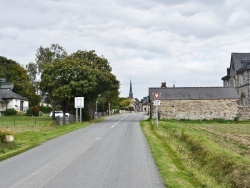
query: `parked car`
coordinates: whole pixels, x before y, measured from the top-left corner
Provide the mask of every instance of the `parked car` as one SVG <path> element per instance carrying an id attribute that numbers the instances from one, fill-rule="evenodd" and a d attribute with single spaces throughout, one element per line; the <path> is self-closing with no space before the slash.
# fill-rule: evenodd
<path id="1" fill-rule="evenodd" d="M 62 117 L 63 117 L 63 111 L 54 111 L 55 115 L 55 117 L 59 117 L 57 116 Z M 53 115 L 53 111 L 51 112 L 50 113 L 50 117 L 54 116 Z M 65 116 L 68 117 L 69 117 L 69 113 L 65 113 Z"/>

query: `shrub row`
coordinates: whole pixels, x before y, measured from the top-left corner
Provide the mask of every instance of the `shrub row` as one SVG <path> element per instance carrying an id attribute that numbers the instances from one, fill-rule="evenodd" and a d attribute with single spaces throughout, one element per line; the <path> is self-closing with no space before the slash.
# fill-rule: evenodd
<path id="1" fill-rule="evenodd" d="M 44 113 L 49 113 L 53 110 L 52 109 L 51 107 L 38 106 L 34 106 L 36 107 L 29 108 L 26 113 L 22 111 L 18 111 L 12 108 L 8 109 L 5 110 L 4 113 L 5 116 L 25 116 L 23 115 L 32 116 L 39 116 L 39 114 Z"/>

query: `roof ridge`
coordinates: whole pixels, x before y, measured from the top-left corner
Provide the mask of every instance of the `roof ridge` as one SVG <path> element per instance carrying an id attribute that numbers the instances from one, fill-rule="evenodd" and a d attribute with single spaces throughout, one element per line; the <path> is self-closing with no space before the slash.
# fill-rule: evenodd
<path id="1" fill-rule="evenodd" d="M 201 87 L 203 86 L 199 87 L 191 87 L 193 86 L 189 87 L 184 87 L 186 86 L 182 87 L 163 87 L 165 88 L 157 87 L 150 87 L 148 88 L 155 89 L 167 89 L 171 88 L 171 89 L 175 88 L 179 89 L 177 88 L 236 88 L 232 86 L 230 87 L 231 86 L 226 87 L 222 86 L 213 86 Z"/>

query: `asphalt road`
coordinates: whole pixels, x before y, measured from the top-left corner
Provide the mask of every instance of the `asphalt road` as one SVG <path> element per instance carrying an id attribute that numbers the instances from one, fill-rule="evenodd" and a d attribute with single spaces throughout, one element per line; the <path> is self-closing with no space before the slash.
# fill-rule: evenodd
<path id="1" fill-rule="evenodd" d="M 44 143 L 39 146 L 19 155 L 4 161 L 0 162 L 0 187 L 23 188 L 36 188 L 40 187 L 53 188 L 67 188 L 71 187 L 88 188 L 153 188 L 164 187 L 162 181 L 151 154 L 145 138 L 140 128 L 139 121 L 146 117 L 140 113 L 129 113 L 106 117 L 104 121 L 70 133 Z"/>

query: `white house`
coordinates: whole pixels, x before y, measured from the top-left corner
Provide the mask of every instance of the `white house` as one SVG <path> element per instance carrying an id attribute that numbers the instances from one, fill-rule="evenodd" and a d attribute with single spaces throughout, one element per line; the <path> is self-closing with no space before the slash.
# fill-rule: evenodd
<path id="1" fill-rule="evenodd" d="M 4 110 L 12 108 L 18 111 L 22 111 L 26 112 L 29 106 L 29 102 L 27 98 L 21 96 L 15 93 L 10 90 L 6 89 L 1 89 L 0 92 L 0 114 L 1 116 Z"/>

